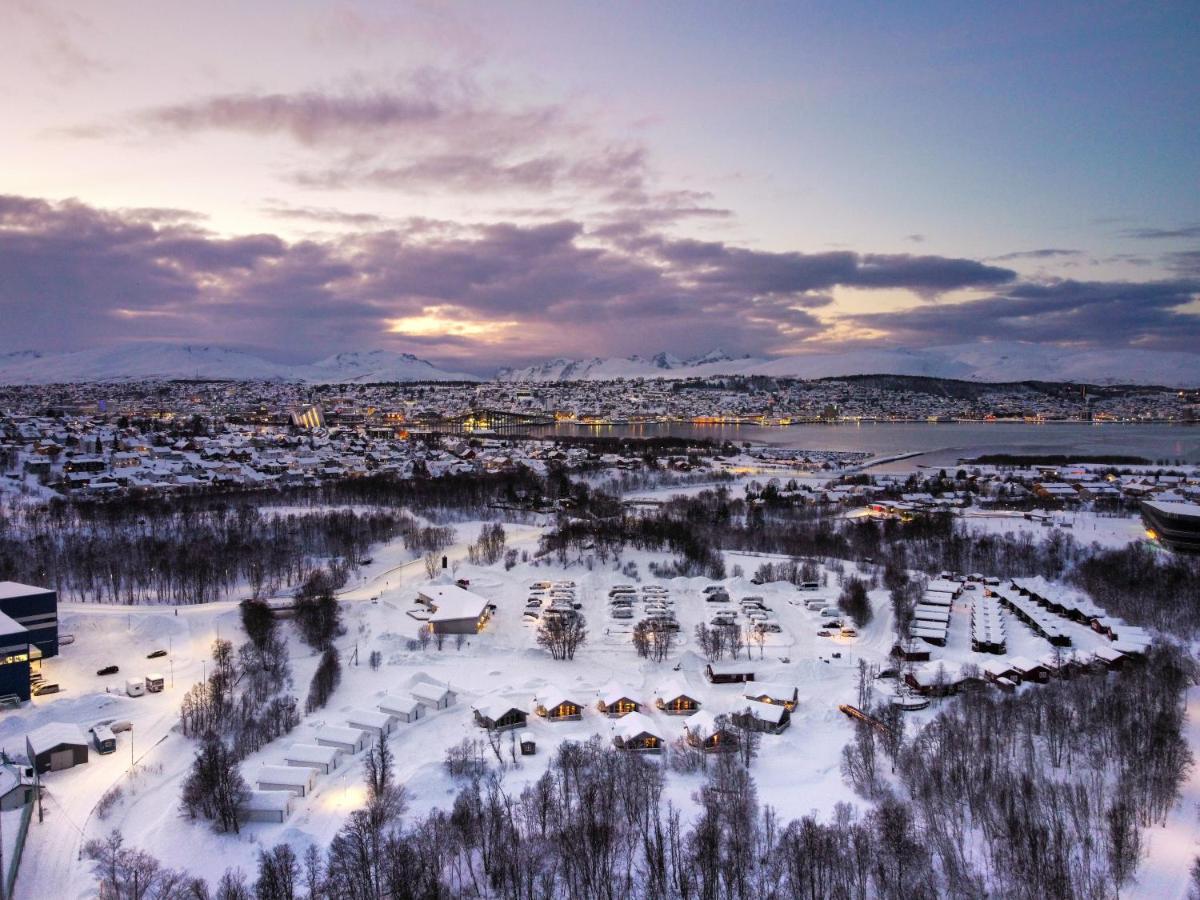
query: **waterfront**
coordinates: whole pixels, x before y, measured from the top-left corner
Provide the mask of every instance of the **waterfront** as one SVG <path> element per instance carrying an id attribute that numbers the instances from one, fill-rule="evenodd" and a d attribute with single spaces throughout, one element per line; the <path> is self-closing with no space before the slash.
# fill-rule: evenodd
<path id="1" fill-rule="evenodd" d="M 861 450 L 884 456 L 920 451 L 921 455 L 876 467 L 875 471 L 908 471 L 918 465 L 953 465 L 961 458 L 987 453 L 1090 455 L 1108 454 L 1142 456 L 1152 461 L 1163 459 L 1200 465 L 1200 427 L 1193 425 L 1057 422 L 1038 424 L 1018 422 L 964 423 L 879 423 L 811 424 L 776 427 L 751 425 L 674 423 L 600 426 L 557 425 L 538 434 L 602 436 L 673 437 L 754 443 L 791 448 Z"/>

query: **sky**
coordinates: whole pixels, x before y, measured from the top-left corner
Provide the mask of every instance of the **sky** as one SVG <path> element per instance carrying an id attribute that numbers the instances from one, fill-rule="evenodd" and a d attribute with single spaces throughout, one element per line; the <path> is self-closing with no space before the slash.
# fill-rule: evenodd
<path id="1" fill-rule="evenodd" d="M 715 348 L 755 356 L 1017 340 L 1070 346 L 1194 350 L 1200 348 L 1200 11 L 1198 3 L 939 3 L 228 2 L 0 0 L 0 352 L 65 351 L 141 341 L 220 344 L 283 362 L 306 362 L 342 351 L 388 348 L 475 372 L 562 356 L 699 355 Z"/>

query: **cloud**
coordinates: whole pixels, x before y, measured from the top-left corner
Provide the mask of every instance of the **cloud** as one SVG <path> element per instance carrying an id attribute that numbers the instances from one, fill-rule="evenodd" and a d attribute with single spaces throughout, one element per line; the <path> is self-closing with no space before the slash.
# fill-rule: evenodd
<path id="1" fill-rule="evenodd" d="M 1200 249 L 1189 250 L 1172 252 L 1164 255 L 1163 262 L 1169 270 L 1181 276 L 1200 277 Z"/>
<path id="2" fill-rule="evenodd" d="M 1135 346 L 1194 351 L 1200 338 L 1200 317 L 1184 310 L 1200 293 L 1200 279 L 1181 279 L 1149 282 L 1086 282 L 1063 280 L 1044 283 L 1019 283 L 997 294 L 953 304 L 928 304 L 898 311 L 851 315 L 846 317 L 858 325 L 886 333 L 894 342 L 944 344 L 986 339 L 1068 343 L 1095 346 Z"/>
<path id="3" fill-rule="evenodd" d="M 407 219 L 395 225 L 372 220 L 361 230 L 334 211 L 316 209 L 315 218 L 332 218 L 346 230 L 290 242 L 272 234 L 221 236 L 197 226 L 193 220 L 131 210 L 105 211 L 80 203 L 0 196 L 0 302 L 8 326 L 0 336 L 2 349 L 71 349 L 132 338 L 199 341 L 269 347 L 279 358 L 308 359 L 338 350 L 366 347 L 414 348 L 450 360 L 466 360 L 476 369 L 545 356 L 673 352 L 689 356 L 719 343 L 733 353 L 783 352 L 804 341 L 831 336 L 834 288 L 906 289 L 926 298 L 966 288 L 993 291 L 984 300 L 927 304 L 898 313 L 848 317 L 897 340 L 944 343 L 961 335 L 1118 343 L 1195 336 L 1195 319 L 1173 311 L 1189 297 L 1184 282 L 1114 285 L 1067 282 L 1043 285 L 1016 282 L 1013 271 L 971 260 L 906 254 L 766 252 L 720 242 L 672 239 L 645 226 L 614 238 L 568 218 L 531 224 L 504 222 L 473 225 Z"/>
<path id="4" fill-rule="evenodd" d="M 1153 227 L 1148 227 L 1124 230 L 1123 236 L 1143 240 L 1162 240 L 1200 237 L 1200 223 L 1192 223 L 1176 227 L 1169 228 Z"/>
<path id="5" fill-rule="evenodd" d="M 1010 252 L 1002 255 L 988 258 L 992 262 L 1003 262 L 1026 259 L 1047 259 L 1078 256 L 1082 254 L 1082 251 L 1072 249 L 1050 248 L 1040 248 L 1031 250 Z"/>

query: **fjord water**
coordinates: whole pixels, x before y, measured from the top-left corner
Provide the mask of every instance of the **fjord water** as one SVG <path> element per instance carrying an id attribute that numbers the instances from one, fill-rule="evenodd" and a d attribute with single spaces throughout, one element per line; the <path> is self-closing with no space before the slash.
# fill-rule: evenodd
<path id="1" fill-rule="evenodd" d="M 1055 422 L 1040 424 L 1011 422 L 971 423 L 878 423 L 813 424 L 773 427 L 752 425 L 671 423 L 639 425 L 590 426 L 558 425 L 554 429 L 555 434 L 649 437 L 672 436 L 707 440 L 761 443 L 785 448 L 859 450 L 885 457 L 909 453 L 921 454 L 895 463 L 879 465 L 876 471 L 909 470 L 917 465 L 932 466 L 954 465 L 959 459 L 986 453 L 1077 455 L 1126 455 L 1196 464 L 1200 462 L 1200 425 Z"/>

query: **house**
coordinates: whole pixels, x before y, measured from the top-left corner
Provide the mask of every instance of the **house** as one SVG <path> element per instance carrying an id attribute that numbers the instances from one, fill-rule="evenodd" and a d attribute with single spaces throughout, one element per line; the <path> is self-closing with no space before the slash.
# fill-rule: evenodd
<path id="1" fill-rule="evenodd" d="M 731 716 L 732 721 L 740 727 L 751 730 L 774 734 L 780 734 L 790 726 L 790 709 L 787 705 L 748 700 L 740 711 L 734 712 Z"/>
<path id="2" fill-rule="evenodd" d="M 490 731 L 501 731 L 522 728 L 527 724 L 527 713 L 519 706 L 506 699 L 496 699 L 492 701 L 481 703 L 473 709 L 476 724 Z"/>
<path id="3" fill-rule="evenodd" d="M 1021 676 L 1019 672 L 1012 664 L 1005 660 L 990 660 L 981 667 L 986 681 L 995 683 L 1004 678 L 1015 684 L 1020 682 Z"/>
<path id="4" fill-rule="evenodd" d="M 798 704 L 798 689 L 794 686 L 778 683 L 755 682 L 752 687 L 747 688 L 743 695 L 746 699 L 766 704 L 782 705 L 790 711 L 794 710 Z"/>
<path id="5" fill-rule="evenodd" d="M 1009 662 L 1011 666 L 1017 673 L 1023 682 L 1031 682 L 1044 683 L 1048 682 L 1050 673 L 1046 666 L 1023 657 L 1014 657 Z"/>
<path id="6" fill-rule="evenodd" d="M 684 724 L 685 739 L 688 744 L 707 753 L 734 752 L 738 746 L 737 735 L 729 728 L 718 723 L 715 717 L 707 711 L 699 711 Z"/>
<path id="7" fill-rule="evenodd" d="M 26 773 L 26 768 L 8 764 L 0 764 L 0 813 L 22 808 L 34 800 L 34 787 Z"/>
<path id="8" fill-rule="evenodd" d="M 250 790 L 239 807 L 239 817 L 243 822 L 283 823 L 292 812 L 295 794 L 288 790 Z"/>
<path id="9" fill-rule="evenodd" d="M 661 753 L 664 743 L 661 735 L 651 719 L 641 712 L 631 711 L 623 716 L 614 728 L 613 744 L 620 750 L 643 753 Z"/>
<path id="10" fill-rule="evenodd" d="M 299 767 L 308 767 L 322 774 L 328 774 L 338 767 L 342 755 L 342 751 L 334 747 L 311 744 L 293 744 L 288 750 L 285 757 L 285 761 L 288 766 Z"/>
<path id="11" fill-rule="evenodd" d="M 656 707 L 669 715 L 678 715 L 689 716 L 698 711 L 701 706 L 700 702 L 689 693 L 684 686 L 675 681 L 668 681 L 656 692 L 655 701 Z"/>
<path id="12" fill-rule="evenodd" d="M 522 755 L 535 755 L 536 751 L 536 742 L 532 732 L 522 732 L 519 738 L 520 749 Z"/>
<path id="13" fill-rule="evenodd" d="M 410 689 L 411 697 L 431 709 L 440 710 L 455 704 L 457 700 L 457 694 L 447 685 L 442 685 L 424 680 L 418 680 L 422 676 L 415 676 Z"/>
<path id="14" fill-rule="evenodd" d="M 367 733 L 359 729 L 343 726 L 326 725 L 317 729 L 315 736 L 316 743 L 321 746 L 334 748 L 348 754 L 354 754 L 360 751 L 365 747 L 367 740 Z"/>
<path id="15" fill-rule="evenodd" d="M 1126 661 L 1126 654 L 1118 650 L 1114 647 L 1100 647 L 1094 653 L 1096 660 L 1109 670 L 1119 671 L 1123 668 Z"/>
<path id="16" fill-rule="evenodd" d="M 0 611 L 0 697 L 16 698 L 20 701 L 28 701 L 30 697 L 30 657 L 29 634 L 27 628 Z"/>
<path id="17" fill-rule="evenodd" d="M 535 713 L 549 721 L 561 721 L 580 720 L 582 717 L 583 705 L 569 698 L 565 693 L 550 693 L 545 700 L 535 702 Z"/>
<path id="18" fill-rule="evenodd" d="M 707 665 L 705 670 L 706 676 L 711 683 L 743 683 L 755 680 L 755 666 L 749 662 L 733 661 L 731 662 L 714 662 Z"/>
<path id="19" fill-rule="evenodd" d="M 453 584 L 430 584 L 418 591 L 417 602 L 427 606 L 432 612 L 429 621 L 431 632 L 442 634 L 473 634 L 482 631 L 492 611 L 489 601 L 479 595 Z"/>
<path id="20" fill-rule="evenodd" d="M 380 699 L 377 705 L 380 711 L 389 715 L 399 722 L 412 723 L 425 715 L 426 708 L 422 702 L 410 696 L 391 695 L 389 694 Z"/>
<path id="21" fill-rule="evenodd" d="M 57 771 L 88 763 L 88 740 L 83 731 L 78 725 L 63 723 L 50 723 L 26 734 L 27 759 L 37 772 Z"/>
<path id="22" fill-rule="evenodd" d="M 615 684 L 610 684 L 601 690 L 597 704 L 597 709 L 603 714 L 613 718 L 618 718 L 633 712 L 640 712 L 642 708 L 641 703 L 632 697 L 630 692 Z"/>
<path id="23" fill-rule="evenodd" d="M 28 643 L 38 648 L 42 656 L 48 658 L 58 655 L 58 605 L 57 594 L 54 590 L 8 581 L 0 582 L 0 611 L 28 630 Z"/>
<path id="24" fill-rule="evenodd" d="M 315 788 L 317 773 L 316 769 L 308 767 L 297 767 L 289 765 L 264 765 L 254 772 L 255 784 L 260 791 L 289 791 L 299 797 L 304 797 Z"/>
<path id="25" fill-rule="evenodd" d="M 394 729 L 396 720 L 393 716 L 386 712 L 354 709 L 347 713 L 347 723 L 350 727 L 359 729 L 371 735 L 388 734 Z"/>

